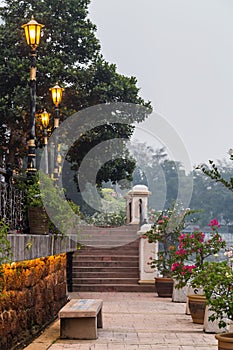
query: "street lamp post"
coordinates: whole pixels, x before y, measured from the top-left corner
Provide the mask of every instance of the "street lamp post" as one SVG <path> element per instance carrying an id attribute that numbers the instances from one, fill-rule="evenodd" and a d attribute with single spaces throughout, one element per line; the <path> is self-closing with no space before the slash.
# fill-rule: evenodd
<path id="1" fill-rule="evenodd" d="M 44 108 L 44 110 L 41 114 L 41 123 L 43 127 L 43 134 L 44 152 L 44 170 L 47 175 L 49 173 L 48 164 L 48 141 L 47 128 L 49 124 L 49 122 L 50 114 Z"/>
<path id="2" fill-rule="evenodd" d="M 62 100 L 62 97 L 64 89 L 59 86 L 57 82 L 54 87 L 50 88 L 51 93 L 53 102 L 55 106 L 54 128 L 55 129 L 59 127 L 59 119 L 60 117 L 59 106 Z M 54 155 L 54 167 L 53 176 L 55 181 L 57 181 L 59 173 L 59 157 L 58 142 L 57 135 L 55 136 Z"/>
<path id="3" fill-rule="evenodd" d="M 27 174 L 28 177 L 35 175 L 36 169 L 36 165 L 35 142 L 35 127 L 36 105 L 36 57 L 37 55 L 36 50 L 39 45 L 40 41 L 41 33 L 41 29 L 45 26 L 35 21 L 33 15 L 31 19 L 27 24 L 21 25 L 25 32 L 26 40 L 27 44 L 31 47 L 31 56 L 30 79 L 30 127 L 28 141 L 28 151 Z"/>

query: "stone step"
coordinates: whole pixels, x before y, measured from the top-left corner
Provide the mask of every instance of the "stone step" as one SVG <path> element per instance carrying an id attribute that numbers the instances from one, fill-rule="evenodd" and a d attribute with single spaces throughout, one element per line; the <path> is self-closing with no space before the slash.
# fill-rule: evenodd
<path id="1" fill-rule="evenodd" d="M 105 284 L 103 285 L 110 284 L 120 284 L 124 285 L 125 284 L 137 284 L 138 280 L 138 278 L 131 278 L 127 277 L 121 278 L 101 278 L 95 277 L 97 278 L 88 278 L 88 283 L 88 284 L 95 285 L 100 285 Z M 80 285 L 85 284 L 87 283 L 87 278 L 73 278 L 73 283 L 76 284 Z"/>
<path id="2" fill-rule="evenodd" d="M 73 288 L 73 292 L 139 292 L 148 292 L 152 293 L 155 292 L 155 288 L 153 284 L 152 285 L 126 284 L 121 284 L 123 285 L 117 284 L 109 284 L 95 285 L 89 284 L 75 285 L 74 283 Z"/>
<path id="3" fill-rule="evenodd" d="M 122 246 L 112 247 L 108 247 L 104 248 L 102 247 L 82 246 L 81 249 L 77 250 L 74 254 L 74 256 L 82 254 L 85 254 L 86 252 L 96 255 L 102 254 L 101 255 L 107 254 L 116 255 L 126 253 L 127 255 L 132 254 L 130 255 L 138 254 L 139 250 L 139 242 L 138 240 Z M 133 252 L 133 254 L 130 253 Z"/>
<path id="4" fill-rule="evenodd" d="M 120 237 L 119 233 L 109 239 L 106 233 L 96 241 L 94 241 L 95 235 L 95 231 L 92 227 L 93 236 L 88 244 L 92 246 L 82 245 L 81 249 L 74 253 L 73 258 L 73 291 L 109 291 L 142 292 L 146 291 L 150 292 L 154 292 L 154 285 L 138 285 L 139 275 L 139 239 L 119 245 L 119 240 L 115 239 Z M 123 239 L 128 238 L 130 237 L 123 237 Z"/>
<path id="5" fill-rule="evenodd" d="M 84 245 L 91 248 L 104 249 L 109 249 L 119 247 L 121 248 L 127 244 L 129 242 L 126 240 L 116 240 L 115 238 L 112 240 L 104 239 L 94 240 L 96 239 L 82 240 L 78 240 L 78 244 L 79 243 L 82 245 Z"/>
<path id="6" fill-rule="evenodd" d="M 118 256 L 127 255 L 132 256 L 139 255 L 139 249 L 137 248 L 132 248 L 117 250 L 118 251 L 111 249 L 94 249 L 88 248 L 90 249 L 82 249 L 77 252 L 74 253 L 73 258 L 74 259 L 77 257 L 84 255 L 99 256 L 112 256 L 110 255 Z"/>
<path id="7" fill-rule="evenodd" d="M 127 261 L 95 261 L 91 260 L 87 261 L 87 260 L 85 261 L 81 261 L 77 263 L 81 268 L 82 266 L 89 267 L 111 267 L 127 267 L 129 268 L 134 267 L 138 267 L 139 265 L 139 261 L 131 261 L 133 260 Z"/>
<path id="8" fill-rule="evenodd" d="M 118 230 L 118 231 L 113 230 L 108 230 L 102 231 L 104 230 L 98 230 L 94 229 L 89 231 L 81 232 L 81 230 L 78 234 L 78 237 L 80 237 L 84 238 L 89 236 L 94 237 L 94 236 L 99 237 L 99 236 L 106 237 L 110 236 L 123 237 L 135 237 L 136 240 L 138 238 L 138 234 L 137 231 L 132 230 L 122 231 Z"/>
<path id="9" fill-rule="evenodd" d="M 100 271 L 90 272 L 88 268 L 83 271 L 78 270 L 77 272 L 75 271 L 73 271 L 73 280 L 81 278 L 86 279 L 86 281 L 93 278 L 102 278 L 100 279 L 106 278 L 110 279 L 113 278 L 128 278 L 126 277 L 132 278 L 136 278 L 138 281 L 139 277 L 138 269 L 135 269 L 135 271 L 130 270 L 132 269 L 127 269 L 123 271 L 111 271 L 114 269 L 110 269 L 110 267 L 108 271 Z"/>
<path id="10" fill-rule="evenodd" d="M 103 238 L 104 239 L 123 239 L 131 241 L 129 243 L 138 239 L 138 235 L 134 233 L 127 234 L 123 233 L 119 234 L 115 234 L 114 232 L 110 232 L 106 234 L 91 232 L 93 233 L 82 235 L 83 234 L 79 234 L 77 238 L 81 240 L 87 239 L 93 239 L 91 238 L 99 239 Z"/>
<path id="11" fill-rule="evenodd" d="M 104 234 L 107 232 L 115 232 L 117 235 L 117 233 L 126 232 L 124 233 L 131 232 L 138 232 L 139 228 L 139 225 L 125 225 L 114 227 L 103 227 L 92 225 L 79 225 L 78 233 L 80 234 L 90 232 L 101 232 L 99 233 Z"/>
<path id="12" fill-rule="evenodd" d="M 135 241 L 134 241 L 130 243 L 123 245 L 115 247 L 110 248 L 106 248 L 106 252 L 107 251 L 110 249 L 112 249 L 116 251 L 127 250 L 132 248 L 134 249 L 138 247 L 139 247 L 139 241 L 137 240 Z M 87 245 L 82 245 L 80 250 L 88 250 L 93 249 L 91 250 L 96 250 L 96 252 L 97 252 L 101 249 L 97 247 L 85 246 Z M 103 249 L 102 247 L 101 250 Z"/>
<path id="13" fill-rule="evenodd" d="M 138 266 L 133 268 L 117 266 L 116 267 L 108 266 L 103 267 L 89 266 L 88 267 L 84 266 L 74 266 L 73 269 L 73 273 L 74 275 L 78 273 L 93 273 L 96 275 L 99 273 L 105 273 L 105 272 L 109 274 L 112 273 L 117 273 L 121 274 L 126 273 L 138 273 Z"/>
<path id="14" fill-rule="evenodd" d="M 78 265 L 79 263 L 80 262 L 93 260 L 91 261 L 138 261 L 138 256 L 136 255 L 108 255 L 101 256 L 99 255 L 97 256 L 89 254 L 90 255 L 81 255 L 77 256 L 77 254 L 73 259 L 73 263 L 77 262 Z"/>
<path id="15" fill-rule="evenodd" d="M 110 266 L 115 267 L 129 267 L 127 268 L 135 267 L 139 267 L 139 261 L 102 261 L 98 261 L 88 260 L 90 261 L 85 260 L 87 261 L 82 261 L 78 262 L 78 266 L 95 267 L 106 267 Z"/>

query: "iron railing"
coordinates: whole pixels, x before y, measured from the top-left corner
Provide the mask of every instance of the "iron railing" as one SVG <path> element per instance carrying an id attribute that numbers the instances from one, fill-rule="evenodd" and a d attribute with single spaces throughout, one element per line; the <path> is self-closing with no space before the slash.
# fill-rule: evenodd
<path id="1" fill-rule="evenodd" d="M 3 174 L 0 184 L 0 220 L 4 220 L 9 227 L 11 231 L 16 231 L 21 232 L 24 226 L 25 216 L 24 208 L 25 196 L 24 191 L 21 189 L 16 187 L 6 176 L 6 171 L 0 168 L 0 174 Z M 5 176 L 5 181 L 3 180 Z"/>

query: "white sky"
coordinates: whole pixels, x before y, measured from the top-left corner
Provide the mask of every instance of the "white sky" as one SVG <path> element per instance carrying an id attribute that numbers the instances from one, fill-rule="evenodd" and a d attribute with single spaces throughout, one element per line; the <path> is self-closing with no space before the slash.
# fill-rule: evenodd
<path id="1" fill-rule="evenodd" d="M 229 148 L 233 148 L 232 136 L 233 92 L 233 0 L 228 0 L 92 0 L 89 9 L 91 21 L 97 25 L 97 36 L 100 40 L 103 54 L 106 60 L 117 65 L 117 72 L 129 76 L 136 76 L 142 97 L 147 100 L 151 100 L 155 111 L 165 117 L 180 136 L 193 164 L 218 159 L 228 158 L 227 153 Z M 143 142 L 148 138 L 144 137 Z"/>

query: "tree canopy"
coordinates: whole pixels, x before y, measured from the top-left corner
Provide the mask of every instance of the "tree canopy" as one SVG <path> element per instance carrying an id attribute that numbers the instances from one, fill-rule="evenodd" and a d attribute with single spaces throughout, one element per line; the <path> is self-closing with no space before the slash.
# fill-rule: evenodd
<path id="1" fill-rule="evenodd" d="M 102 57 L 100 44 L 95 34 L 97 28 L 88 17 L 88 6 L 91 0 L 20 0 L 6 0 L 0 10 L 2 22 L 0 26 L 0 47 L 1 51 L 0 64 L 0 132 L 2 137 L 0 147 L 0 163 L 9 162 L 15 167 L 21 167 L 20 161 L 26 154 L 26 142 L 29 125 L 29 111 L 30 99 L 28 83 L 30 62 L 29 57 L 30 48 L 27 46 L 21 26 L 30 20 L 32 15 L 40 23 L 45 25 L 37 52 L 37 112 L 43 111 L 44 107 L 50 112 L 54 110 L 49 90 L 57 80 L 61 86 L 65 88 L 64 95 L 60 111 L 62 121 L 74 113 L 97 104 L 113 102 L 127 102 L 151 108 L 150 102 L 146 102 L 140 97 L 136 78 L 118 74 L 116 65 L 108 62 Z M 116 126 L 106 125 L 90 131 L 74 144 L 68 155 L 67 160 L 77 169 L 88 150 L 99 142 L 113 138 L 117 132 L 119 138 L 129 138 L 132 133 L 132 126 L 125 124 Z M 121 162 L 117 158 L 115 163 L 107 164 L 106 171 L 102 170 L 99 176 L 98 182 L 110 179 L 115 181 L 125 175 L 130 177 L 134 169 L 135 163 L 131 160 L 127 161 L 127 150 Z M 119 174 L 114 173 L 113 169 L 116 164 Z M 141 114 L 141 121 L 147 116 Z"/>
<path id="2" fill-rule="evenodd" d="M 199 219 L 198 224 L 203 226 L 208 225 L 210 219 L 217 218 L 221 225 L 227 224 L 232 224 L 233 220 L 232 205 L 233 207 L 232 186 L 232 166 L 231 162 L 219 161 L 215 164 L 211 160 L 209 165 L 203 165 L 187 174 L 184 170 L 180 162 L 169 159 L 165 148 L 154 149 L 145 143 L 133 143 L 130 148 L 133 155 L 137 160 L 136 170 L 134 172 L 134 185 L 141 183 L 148 185 L 151 192 L 149 199 L 149 207 L 157 210 L 168 209 L 172 202 L 177 200 L 178 191 L 179 185 L 184 193 L 189 190 L 190 176 L 193 180 L 192 198 L 189 205 L 191 209 L 201 211 L 194 215 Z M 233 155 L 229 158 L 233 161 Z"/>

